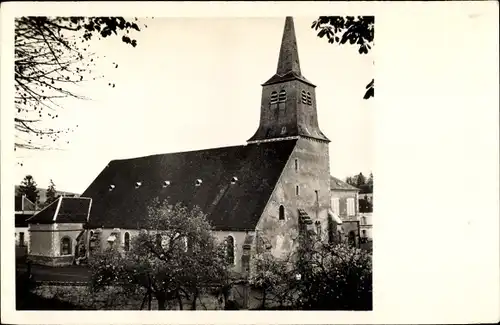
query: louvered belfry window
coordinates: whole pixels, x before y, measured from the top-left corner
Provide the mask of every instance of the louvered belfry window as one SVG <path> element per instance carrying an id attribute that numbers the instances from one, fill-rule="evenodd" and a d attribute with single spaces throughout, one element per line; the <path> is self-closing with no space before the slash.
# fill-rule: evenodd
<path id="1" fill-rule="evenodd" d="M 278 93 L 274 91 L 274 92 L 271 93 L 271 95 L 270 104 L 273 105 L 271 104 L 276 104 L 278 101 Z"/>
<path id="2" fill-rule="evenodd" d="M 279 96 L 279 101 L 280 103 L 285 102 L 287 98 L 286 92 L 284 89 L 280 91 Z"/>
<path id="3" fill-rule="evenodd" d="M 302 89 L 301 96 L 301 100 L 303 104 L 307 104 L 307 95 L 305 91 L 303 90 Z"/>
<path id="4" fill-rule="evenodd" d="M 312 100 L 311 93 L 309 92 L 307 92 L 307 105 L 312 105 Z"/>

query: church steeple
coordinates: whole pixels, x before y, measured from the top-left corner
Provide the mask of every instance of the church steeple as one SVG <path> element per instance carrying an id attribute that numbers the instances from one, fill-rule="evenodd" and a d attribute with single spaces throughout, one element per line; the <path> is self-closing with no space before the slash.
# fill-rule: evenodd
<path id="1" fill-rule="evenodd" d="M 290 72 L 292 72 L 300 76 L 301 75 L 297 44 L 294 27 L 293 17 L 286 17 L 284 30 L 281 45 L 279 56 L 278 64 L 276 74 L 280 75 L 284 75 Z"/>
<path id="2" fill-rule="evenodd" d="M 301 72 L 298 51 L 297 41 L 292 17 L 286 17 L 276 73 L 267 81 L 263 85 L 260 121 L 259 127 L 254 136 L 247 142 L 257 142 L 277 140 L 293 137 L 305 137 L 330 142 L 319 128 L 316 109 L 315 86 L 303 76 Z"/>

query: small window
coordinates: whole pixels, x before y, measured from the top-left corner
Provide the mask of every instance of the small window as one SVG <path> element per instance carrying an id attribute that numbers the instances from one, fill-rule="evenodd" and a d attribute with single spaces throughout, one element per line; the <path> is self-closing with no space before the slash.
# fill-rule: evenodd
<path id="1" fill-rule="evenodd" d="M 362 230 L 362 237 L 367 237 L 366 234 L 366 230 Z"/>
<path id="2" fill-rule="evenodd" d="M 362 217 L 361 219 L 361 223 L 362 225 L 366 225 L 367 224 L 366 219 L 366 217 Z"/>
<path id="3" fill-rule="evenodd" d="M 202 180 L 201 179 L 197 179 L 195 183 L 195 186 L 201 186 L 202 182 Z"/>
<path id="4" fill-rule="evenodd" d="M 299 162 L 297 158 L 296 157 L 294 161 L 295 171 L 298 171 L 299 167 Z"/>
<path id="5" fill-rule="evenodd" d="M 302 90 L 301 95 L 301 100 L 303 104 L 307 104 L 307 96 L 306 91 Z"/>
<path id="6" fill-rule="evenodd" d="M 64 237 L 61 241 L 61 255 L 70 255 L 72 254 L 71 239 L 68 237 Z"/>
<path id="7" fill-rule="evenodd" d="M 279 220 L 285 220 L 285 209 L 283 205 L 280 205 L 279 210 Z"/>
<path id="8" fill-rule="evenodd" d="M 142 182 L 136 182 L 135 185 L 136 190 L 138 188 L 142 185 Z"/>
<path id="9" fill-rule="evenodd" d="M 278 93 L 274 91 L 274 92 L 271 93 L 270 105 L 271 104 L 276 104 L 278 101 Z"/>
<path id="10" fill-rule="evenodd" d="M 299 186 L 297 184 L 296 189 L 296 195 L 298 196 L 300 194 L 299 190 Z"/>
<path id="11" fill-rule="evenodd" d="M 315 194 L 316 204 L 319 204 L 319 191 L 317 190 L 315 190 Z"/>
<path id="12" fill-rule="evenodd" d="M 285 134 L 286 132 L 286 128 L 284 125 L 281 130 L 281 135 Z"/>
<path id="13" fill-rule="evenodd" d="M 335 214 L 340 215 L 340 199 L 337 197 L 333 197 L 331 200 L 332 209 Z"/>
<path id="14" fill-rule="evenodd" d="M 306 96 L 307 98 L 307 105 L 312 105 L 312 99 L 310 91 L 309 93 L 308 91 Z"/>
<path id="15" fill-rule="evenodd" d="M 354 216 L 355 214 L 355 205 L 354 198 L 347 198 L 347 212 L 348 216 Z"/>
<path id="16" fill-rule="evenodd" d="M 279 102 L 285 102 L 287 98 L 286 92 L 284 89 L 280 91 L 279 96 Z"/>
<path id="17" fill-rule="evenodd" d="M 127 232 L 125 232 L 124 237 L 124 249 L 125 251 L 129 251 L 130 249 L 130 234 Z"/>
<path id="18" fill-rule="evenodd" d="M 19 235 L 19 246 L 24 247 L 25 245 L 24 232 L 20 232 Z"/>
<path id="19" fill-rule="evenodd" d="M 232 265 L 233 264 L 235 259 L 234 256 L 234 239 L 232 236 L 228 236 L 225 241 L 226 249 L 226 254 L 227 262 Z"/>

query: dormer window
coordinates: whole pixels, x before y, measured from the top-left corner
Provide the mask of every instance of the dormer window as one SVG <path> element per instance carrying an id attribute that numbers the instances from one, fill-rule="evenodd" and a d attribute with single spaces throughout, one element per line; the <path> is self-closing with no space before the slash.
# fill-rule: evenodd
<path id="1" fill-rule="evenodd" d="M 271 93 L 270 104 L 276 104 L 278 101 L 278 93 L 275 91 Z"/>
<path id="2" fill-rule="evenodd" d="M 310 91 L 309 93 L 308 91 L 306 95 L 307 99 L 307 105 L 312 105 L 312 99 Z"/>
<path id="3" fill-rule="evenodd" d="M 279 96 L 279 102 L 285 102 L 287 98 L 286 92 L 284 89 L 280 91 Z"/>
<path id="4" fill-rule="evenodd" d="M 138 188 L 142 185 L 142 182 L 136 182 L 135 185 L 136 190 Z"/>
<path id="5" fill-rule="evenodd" d="M 163 188 L 165 188 L 169 186 L 170 185 L 170 181 L 167 180 L 163 182 Z"/>
<path id="6" fill-rule="evenodd" d="M 195 183 L 195 186 L 201 186 L 202 182 L 202 180 L 201 179 L 197 179 Z"/>
<path id="7" fill-rule="evenodd" d="M 114 184 L 110 184 L 109 187 L 109 191 L 112 191 L 115 187 L 115 185 Z"/>

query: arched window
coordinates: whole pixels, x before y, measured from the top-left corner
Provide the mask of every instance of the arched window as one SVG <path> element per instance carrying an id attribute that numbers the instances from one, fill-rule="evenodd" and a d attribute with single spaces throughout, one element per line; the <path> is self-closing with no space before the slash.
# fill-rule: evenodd
<path id="1" fill-rule="evenodd" d="M 61 240 L 61 255 L 70 255 L 72 254 L 71 239 L 68 237 L 63 237 Z"/>
<path id="2" fill-rule="evenodd" d="M 301 95 L 301 100 L 303 104 L 307 104 L 307 95 L 305 90 L 302 90 Z"/>
<path id="3" fill-rule="evenodd" d="M 307 92 L 307 97 L 306 95 L 307 99 L 307 105 L 312 105 L 312 100 L 311 93 L 309 92 Z"/>
<path id="4" fill-rule="evenodd" d="M 279 96 L 279 102 L 285 102 L 287 98 L 286 92 L 284 89 L 280 91 Z"/>
<path id="5" fill-rule="evenodd" d="M 130 234 L 127 232 L 125 232 L 124 237 L 124 249 L 125 251 L 129 251 L 130 249 Z"/>
<path id="6" fill-rule="evenodd" d="M 276 104 L 278 101 L 278 93 L 275 91 L 274 91 L 271 93 L 270 104 Z"/>
<path id="7" fill-rule="evenodd" d="M 279 220 L 285 220 L 285 209 L 283 205 L 280 205 L 279 208 Z"/>
<path id="8" fill-rule="evenodd" d="M 366 225 L 367 224 L 366 221 L 366 217 L 362 217 L 361 219 L 361 223 L 362 225 Z"/>
<path id="9" fill-rule="evenodd" d="M 225 241 L 226 247 L 226 254 L 227 262 L 230 264 L 234 264 L 234 239 L 232 236 L 228 236 Z"/>

